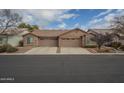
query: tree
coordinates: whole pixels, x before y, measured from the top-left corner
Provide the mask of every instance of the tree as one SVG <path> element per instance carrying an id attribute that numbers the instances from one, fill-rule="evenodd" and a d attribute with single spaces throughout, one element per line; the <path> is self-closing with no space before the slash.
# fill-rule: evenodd
<path id="1" fill-rule="evenodd" d="M 38 29 L 40 28 L 36 25 L 32 25 L 24 23 L 20 23 L 22 24 L 19 24 L 18 28 L 26 28 L 30 31 L 32 31 L 36 29 Z"/>
<path id="2" fill-rule="evenodd" d="M 18 25 L 18 28 L 27 28 L 27 24 L 26 23 L 22 23 Z"/>
<path id="3" fill-rule="evenodd" d="M 16 13 L 9 9 L 2 9 L 4 10 L 0 10 L 0 29 L 1 33 L 0 31 L 1 34 L 5 32 L 10 28 L 13 29 L 11 28 L 16 28 L 18 24 L 22 19 L 22 17 L 19 17 L 21 16 L 17 13 Z M 6 34 L 7 38 L 6 43 L 8 43 L 8 34 Z"/>
<path id="4" fill-rule="evenodd" d="M 40 28 L 36 25 L 32 25 L 32 28 L 34 29 L 38 29 Z"/>
<path id="5" fill-rule="evenodd" d="M 116 33 L 123 33 L 124 35 L 124 16 L 116 16 L 118 17 L 114 17 L 114 18 L 111 22 L 111 28 L 114 29 Z"/>
<path id="6" fill-rule="evenodd" d="M 1 33 L 5 32 L 6 31 L 10 28 L 14 28 L 17 27 L 18 23 L 21 21 L 22 17 L 19 17 L 21 16 L 17 13 L 12 12 L 12 10 L 8 9 L 4 9 L 0 11 L 0 27 Z"/>
<path id="7" fill-rule="evenodd" d="M 90 39 L 95 42 L 96 42 L 98 49 L 100 50 L 102 45 L 106 42 L 105 39 L 106 41 L 105 36 L 105 35 L 98 33 L 93 34 L 93 37 Z"/>
<path id="8" fill-rule="evenodd" d="M 99 33 L 96 33 L 92 35 L 94 36 L 90 39 L 95 42 L 96 42 L 97 45 L 99 50 L 102 48 L 100 47 L 106 43 L 110 43 L 114 40 L 115 36 L 119 36 L 117 34 L 113 33 L 107 33 L 103 34 Z"/>

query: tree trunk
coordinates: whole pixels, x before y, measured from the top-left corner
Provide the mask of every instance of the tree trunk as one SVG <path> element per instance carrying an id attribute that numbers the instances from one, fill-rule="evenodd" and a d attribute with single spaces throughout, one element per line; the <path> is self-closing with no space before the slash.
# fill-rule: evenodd
<path id="1" fill-rule="evenodd" d="M 98 50 L 100 50 L 101 49 L 101 45 L 98 45 Z"/>

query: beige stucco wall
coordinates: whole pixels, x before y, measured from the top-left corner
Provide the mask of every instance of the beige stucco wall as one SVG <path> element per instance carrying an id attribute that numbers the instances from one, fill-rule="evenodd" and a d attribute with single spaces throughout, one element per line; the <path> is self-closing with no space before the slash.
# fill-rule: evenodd
<path id="1" fill-rule="evenodd" d="M 29 45 L 34 46 L 38 46 L 38 37 L 35 36 L 31 34 L 26 34 L 28 35 L 25 35 L 23 39 L 24 45 L 25 46 L 31 46 Z M 27 37 L 32 37 L 33 39 L 33 40 L 32 44 L 27 44 Z"/>
<path id="2" fill-rule="evenodd" d="M 72 31 L 71 31 L 67 33 L 60 36 L 59 37 L 58 39 L 54 40 L 53 40 L 49 38 L 48 39 L 46 38 L 47 39 L 42 39 L 35 36 L 31 34 L 28 34 L 24 36 L 24 44 L 25 46 L 28 45 L 30 44 L 27 44 L 27 37 L 33 37 L 33 43 L 29 45 L 38 46 L 60 46 L 61 48 L 61 46 L 65 47 L 63 46 L 68 47 L 80 47 L 78 46 L 83 47 L 85 44 L 85 39 L 86 33 L 82 31 L 82 32 L 78 30 L 74 30 Z"/>
<path id="3" fill-rule="evenodd" d="M 74 30 L 71 32 L 69 32 L 60 36 L 59 39 L 59 46 L 72 47 L 81 47 L 85 46 L 85 40 L 84 42 L 86 33 L 82 31 L 82 32 L 79 30 Z M 68 39 L 68 40 L 67 41 L 67 39 Z"/>

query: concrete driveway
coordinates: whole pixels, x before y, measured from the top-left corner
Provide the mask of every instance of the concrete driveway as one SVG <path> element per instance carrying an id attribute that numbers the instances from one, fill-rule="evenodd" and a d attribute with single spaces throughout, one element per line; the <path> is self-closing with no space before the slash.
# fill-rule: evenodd
<path id="1" fill-rule="evenodd" d="M 92 53 L 87 50 L 87 49 L 79 47 L 61 47 L 61 54 L 90 54 Z"/>
<path id="2" fill-rule="evenodd" d="M 58 47 L 36 47 L 34 48 L 33 48 L 25 53 L 26 54 L 56 54 L 57 48 Z"/>
<path id="3" fill-rule="evenodd" d="M 90 54 L 90 52 L 84 48 L 78 47 L 63 47 L 59 48 L 55 47 L 36 47 L 34 48 L 33 48 L 25 53 L 26 54 Z M 59 51 L 59 52 L 58 53 L 58 51 Z"/>

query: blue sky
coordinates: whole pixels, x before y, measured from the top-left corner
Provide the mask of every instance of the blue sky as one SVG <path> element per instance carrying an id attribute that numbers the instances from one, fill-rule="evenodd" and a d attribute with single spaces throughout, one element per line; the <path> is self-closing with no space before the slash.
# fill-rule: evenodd
<path id="1" fill-rule="evenodd" d="M 111 23 L 115 16 L 119 16 L 124 15 L 124 10 L 120 9 L 119 10 L 115 9 L 108 9 L 110 10 L 104 9 L 68 9 L 70 10 L 66 9 L 62 10 L 63 9 L 31 9 L 27 10 L 14 10 L 20 13 L 23 17 L 23 21 L 27 23 L 29 23 L 33 25 L 37 25 L 40 26 L 41 29 L 69 29 L 78 28 L 82 29 L 99 28 L 106 28 L 110 27 Z"/>

